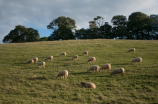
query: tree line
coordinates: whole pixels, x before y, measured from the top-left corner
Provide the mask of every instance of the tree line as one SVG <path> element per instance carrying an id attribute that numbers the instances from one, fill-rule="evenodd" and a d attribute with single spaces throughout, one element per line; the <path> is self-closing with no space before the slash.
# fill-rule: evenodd
<path id="1" fill-rule="evenodd" d="M 101 15 L 96 17 L 91 21 L 89 21 L 89 28 L 85 29 L 84 28 L 78 29 L 76 29 L 76 27 L 75 20 L 69 17 L 61 16 L 55 19 L 48 25 L 47 24 L 47 29 L 49 29 L 53 30 L 49 37 L 45 37 L 41 38 L 38 32 L 39 31 L 32 28 L 27 28 L 23 26 L 20 25 L 16 26 L 14 30 L 11 30 L 9 34 L 4 37 L 3 42 L 6 43 L 13 43 L 24 42 L 43 41 L 49 41 L 63 39 L 61 40 L 76 39 L 74 38 L 81 39 L 112 39 L 116 38 L 121 39 L 133 39 L 137 40 L 140 39 L 145 40 L 149 40 L 158 39 L 158 15 L 151 15 L 149 16 L 143 13 L 139 12 L 133 12 L 130 16 L 129 14 L 128 21 L 125 15 L 116 15 L 112 17 L 111 21 L 112 25 L 110 25 L 107 21 L 106 23 L 104 19 Z"/>

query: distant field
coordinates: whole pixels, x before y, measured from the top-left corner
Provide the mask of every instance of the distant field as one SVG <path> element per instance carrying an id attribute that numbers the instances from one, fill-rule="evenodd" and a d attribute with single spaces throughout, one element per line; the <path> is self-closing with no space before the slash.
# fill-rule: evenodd
<path id="1" fill-rule="evenodd" d="M 27 43 L 22 43 L 0 44 L 0 104 L 61 104 L 97 104 L 105 104 L 107 103 L 112 104 L 116 103 L 123 104 L 129 103 L 136 104 L 141 104 L 158 103 L 158 40 L 115 40 L 97 39 L 95 40 L 78 40 L 56 41 L 37 42 Z M 87 73 L 87 71 L 91 65 L 98 65 L 100 66 L 106 63 L 110 63 L 112 67 L 111 71 L 106 70 L 105 72 L 95 73 Z M 54 56 L 53 61 L 46 61 L 46 68 L 39 68 L 38 63 L 32 64 L 27 65 L 26 62 L 30 59 L 34 57 L 38 57 L 40 61 L 44 61 L 45 58 L 50 55 Z M 124 67 L 126 74 L 125 76 L 118 75 L 110 76 L 110 72 L 118 67 Z M 56 76 L 60 70 L 69 70 L 69 75 L 67 80 L 59 79 L 61 78 L 56 79 L 55 75 Z M 96 84 L 97 89 L 89 89 L 83 88 L 80 84 L 81 81 L 92 82 Z M 142 57 L 143 60 L 142 64 L 134 65 L 131 64 L 132 59 L 138 57 Z M 96 57 L 96 63 L 87 64 L 87 59 L 92 56 Z M 72 59 L 72 55 L 79 55 L 79 59 L 74 61 Z M 89 51 L 89 56 L 83 56 L 82 54 L 85 50 Z M 131 48 L 136 48 L 136 52 L 126 53 Z M 60 52 L 67 52 L 67 57 L 61 56 L 60 58 Z"/>

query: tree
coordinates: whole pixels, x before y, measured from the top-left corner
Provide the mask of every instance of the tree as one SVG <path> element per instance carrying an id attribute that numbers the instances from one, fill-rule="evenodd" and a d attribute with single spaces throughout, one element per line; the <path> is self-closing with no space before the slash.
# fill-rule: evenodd
<path id="1" fill-rule="evenodd" d="M 6 43 L 15 43 L 26 42 L 30 42 L 38 40 L 40 36 L 37 30 L 36 30 L 32 28 L 27 28 L 23 26 L 19 25 L 17 26 L 16 26 L 14 30 L 11 30 L 9 34 L 4 37 L 3 42 Z"/>
<path id="2" fill-rule="evenodd" d="M 102 27 L 101 25 L 102 30 L 103 34 L 102 32 L 103 36 L 102 38 L 111 39 L 109 38 L 114 38 L 114 36 L 112 34 L 112 26 L 107 23 L 109 22 L 105 22 L 105 23 Z"/>
<path id="3" fill-rule="evenodd" d="M 47 29 L 52 29 L 53 31 L 54 32 L 50 35 L 49 39 L 52 39 L 53 37 L 53 40 L 60 39 L 64 39 L 62 40 L 69 39 L 74 39 L 73 33 L 73 29 L 74 31 L 76 27 L 75 24 L 75 20 L 72 19 L 68 17 L 60 16 L 62 17 L 58 17 L 58 18 L 53 20 L 47 27 Z"/>
<path id="4" fill-rule="evenodd" d="M 127 21 L 126 16 L 120 15 L 115 15 L 117 16 L 113 16 L 113 19 L 112 17 L 111 21 L 113 24 L 114 25 L 113 28 L 114 32 L 113 30 L 114 34 L 115 34 L 117 35 L 115 36 L 123 39 L 126 35 Z"/>
<path id="5" fill-rule="evenodd" d="M 135 39 L 145 39 L 145 31 L 144 33 L 145 28 L 149 26 L 150 24 L 149 16 L 146 15 L 146 14 L 139 12 L 135 12 L 131 14 L 128 19 L 128 32 L 129 30 L 132 34 L 132 37 Z"/>

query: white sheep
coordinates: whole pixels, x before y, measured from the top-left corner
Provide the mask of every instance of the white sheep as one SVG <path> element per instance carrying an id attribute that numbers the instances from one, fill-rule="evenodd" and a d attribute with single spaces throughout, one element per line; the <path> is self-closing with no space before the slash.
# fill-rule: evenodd
<path id="1" fill-rule="evenodd" d="M 38 62 L 38 58 L 37 57 L 33 57 L 35 58 L 31 58 L 35 61 L 33 62 Z"/>
<path id="2" fill-rule="evenodd" d="M 135 52 L 135 48 L 132 48 L 127 51 L 128 52 L 133 52 L 131 51 Z"/>
<path id="3" fill-rule="evenodd" d="M 100 67 L 97 65 L 92 65 L 87 71 L 87 72 L 92 71 L 95 73 L 96 72 L 94 71 L 99 72 Z"/>
<path id="4" fill-rule="evenodd" d="M 60 56 L 62 55 L 66 56 L 66 52 L 62 52 L 61 51 Z"/>
<path id="5" fill-rule="evenodd" d="M 91 88 L 95 89 L 96 87 L 96 85 L 94 83 L 90 82 L 81 82 L 80 84 L 86 88 Z"/>
<path id="6" fill-rule="evenodd" d="M 142 58 L 138 57 L 139 58 L 135 58 L 131 61 L 131 65 L 134 61 L 134 63 L 139 62 L 141 63 L 142 62 Z"/>
<path id="7" fill-rule="evenodd" d="M 88 51 L 84 51 L 86 52 L 83 52 L 83 55 L 88 55 Z"/>
<path id="8" fill-rule="evenodd" d="M 96 58 L 94 57 L 90 57 L 87 61 L 87 63 L 90 63 L 91 61 L 95 62 L 96 60 Z"/>
<path id="9" fill-rule="evenodd" d="M 68 76 L 68 71 L 67 70 L 63 70 L 61 71 L 60 71 L 56 77 L 57 79 L 57 77 L 61 77 L 62 79 L 62 76 L 64 80 L 64 76 L 66 80 Z"/>
<path id="10" fill-rule="evenodd" d="M 111 76 L 115 74 L 118 74 L 125 75 L 125 69 L 123 68 L 118 68 L 114 69 L 111 73 Z"/>
<path id="11" fill-rule="evenodd" d="M 33 64 L 35 62 L 33 61 L 35 60 L 31 59 L 27 61 L 27 64 Z"/>
<path id="12" fill-rule="evenodd" d="M 43 61 L 41 62 L 39 62 L 38 65 L 39 67 L 42 66 L 45 68 L 45 62 Z"/>
<path id="13" fill-rule="evenodd" d="M 49 58 L 52 62 L 53 57 L 54 56 L 48 56 L 45 60 L 46 62 Z"/>
<path id="14" fill-rule="evenodd" d="M 111 64 L 103 64 L 100 68 L 100 70 L 99 71 L 104 69 L 108 69 L 111 70 Z"/>
<path id="15" fill-rule="evenodd" d="M 78 59 L 78 55 L 75 55 L 71 58 L 74 59 Z"/>

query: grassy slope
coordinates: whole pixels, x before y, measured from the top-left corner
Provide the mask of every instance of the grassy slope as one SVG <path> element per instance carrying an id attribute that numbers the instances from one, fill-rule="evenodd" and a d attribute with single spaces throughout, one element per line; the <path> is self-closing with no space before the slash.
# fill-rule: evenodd
<path id="1" fill-rule="evenodd" d="M 28 43 L 6 44 L 0 44 L 0 103 L 12 104 L 21 103 L 29 104 L 34 103 L 46 104 L 53 103 L 66 103 L 64 104 L 79 103 L 83 104 L 90 103 L 136 103 L 138 104 L 143 103 L 154 103 L 158 102 L 158 41 L 134 40 L 69 40 L 67 41 L 62 41 L 40 42 Z M 107 70 L 98 74 L 90 73 L 86 73 L 87 69 L 94 63 L 88 64 L 86 63 L 87 59 L 92 56 L 96 56 L 96 61 L 95 65 L 101 66 L 102 64 L 109 63 L 112 65 L 112 70 L 116 68 L 121 67 L 125 68 L 126 75 L 122 77 L 121 75 L 110 76 L 110 71 Z M 36 63 L 32 65 L 27 65 L 26 61 L 34 57 L 38 57 L 39 61 L 43 61 L 49 54 L 54 56 L 53 62 L 47 60 L 45 69 L 43 68 L 38 68 Z M 97 87 L 95 90 L 82 88 L 80 84 L 81 81 L 94 82 Z M 60 70 L 69 70 L 69 75 L 67 80 L 57 79 L 55 77 Z M 142 57 L 143 61 L 141 65 L 130 65 L 131 60 L 136 57 Z M 79 54 L 79 61 L 72 61 L 72 56 Z M 128 49 L 135 47 L 137 52 L 126 53 Z M 60 57 L 59 54 L 64 51 L 68 53 L 66 57 Z M 82 52 L 88 50 L 89 52 L 89 56 L 82 56 Z"/>

